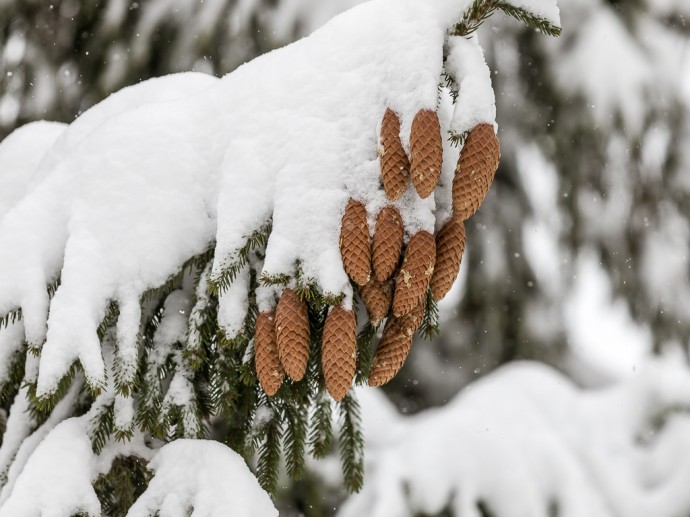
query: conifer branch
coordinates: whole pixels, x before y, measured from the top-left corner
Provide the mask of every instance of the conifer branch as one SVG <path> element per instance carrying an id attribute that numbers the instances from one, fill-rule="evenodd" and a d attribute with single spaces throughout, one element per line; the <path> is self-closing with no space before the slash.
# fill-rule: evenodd
<path id="1" fill-rule="evenodd" d="M 244 245 L 227 261 L 228 263 L 222 267 L 221 272 L 215 276 L 211 276 L 208 284 L 210 293 L 217 296 L 228 289 L 242 269 L 249 263 L 249 256 L 251 252 L 265 248 L 272 229 L 272 221 L 268 221 L 263 225 L 252 233 L 246 240 Z"/>
<path id="2" fill-rule="evenodd" d="M 373 344 L 377 331 L 377 327 L 373 326 L 370 322 L 367 322 L 357 336 L 357 355 L 356 378 L 356 384 L 362 385 L 367 383 L 372 364 L 373 356 Z"/>
<path id="3" fill-rule="evenodd" d="M 433 298 L 430 289 L 427 293 L 427 301 L 426 308 L 423 320 L 419 330 L 425 339 L 430 340 L 436 337 L 440 332 L 439 311 L 437 302 Z"/>
<path id="4" fill-rule="evenodd" d="M 559 36 L 563 30 L 560 27 L 553 24 L 547 20 L 536 15 L 523 8 L 517 7 L 505 1 L 497 0 L 475 0 L 472 5 L 465 13 L 462 20 L 456 24 L 451 32 L 452 35 L 465 37 L 469 36 L 477 30 L 485 20 L 491 16 L 497 10 L 501 10 L 506 14 L 524 23 L 528 26 L 545 34 L 552 36 Z"/>
<path id="5" fill-rule="evenodd" d="M 332 410 L 330 397 L 323 390 L 319 396 L 318 402 L 315 402 L 315 409 L 310 424 L 311 430 L 309 436 L 309 450 L 312 456 L 317 459 L 321 459 L 326 457 L 331 452 L 333 440 Z"/>
<path id="6" fill-rule="evenodd" d="M 339 404 L 341 431 L 339 437 L 339 445 L 345 486 L 349 492 L 357 492 L 361 489 L 363 484 L 364 470 L 363 458 L 364 450 L 364 442 L 361 430 L 361 421 L 359 405 L 351 391 L 345 397 Z"/>

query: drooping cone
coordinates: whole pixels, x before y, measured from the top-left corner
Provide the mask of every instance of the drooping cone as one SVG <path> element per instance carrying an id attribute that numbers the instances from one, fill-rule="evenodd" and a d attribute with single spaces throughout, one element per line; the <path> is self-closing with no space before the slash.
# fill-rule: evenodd
<path id="1" fill-rule="evenodd" d="M 255 326 L 255 358 L 257 377 L 265 393 L 269 396 L 275 395 L 282 383 L 285 373 L 279 359 L 275 326 L 275 311 L 264 313 L 260 313 L 257 318 Z"/>
<path id="2" fill-rule="evenodd" d="M 399 260 L 403 244 L 403 226 L 400 214 L 395 207 L 386 207 L 381 211 L 377 217 L 372 249 L 372 259 L 374 275 L 379 282 L 383 282 L 391 277 Z"/>
<path id="3" fill-rule="evenodd" d="M 410 139 L 410 165 L 412 182 L 420 197 L 427 198 L 434 190 L 440 177 L 442 165 L 442 157 L 443 151 L 440 124 L 436 112 L 429 110 L 420 110 L 416 115 L 412 124 Z"/>
<path id="4" fill-rule="evenodd" d="M 426 304 L 424 300 L 408 314 L 400 318 L 392 317 L 386 323 L 382 337 L 376 350 L 368 380 L 369 386 L 380 386 L 390 381 L 402 367 L 409 353 L 413 339 L 413 335 L 422 323 Z"/>
<path id="5" fill-rule="evenodd" d="M 350 198 L 342 219 L 340 242 L 340 248 L 345 270 L 352 280 L 359 285 L 365 285 L 369 280 L 371 272 L 371 249 L 366 210 L 363 204 Z"/>
<path id="6" fill-rule="evenodd" d="M 397 200 L 402 196 L 407 187 L 409 172 L 409 161 L 401 142 L 400 137 L 400 121 L 396 113 L 388 108 L 384 115 L 381 128 L 380 143 L 381 141 L 381 154 L 380 158 L 381 170 L 381 177 L 385 192 L 388 198 L 392 200 Z"/>
<path id="7" fill-rule="evenodd" d="M 421 302 L 425 295 L 433 273 L 436 254 L 436 247 L 434 237 L 426 231 L 421 231 L 410 238 L 401 269 L 396 278 L 395 292 L 393 302 L 393 313 L 397 318 L 409 313 Z"/>
<path id="8" fill-rule="evenodd" d="M 322 350 L 322 367 L 327 388 L 332 397 L 337 401 L 342 400 L 350 389 L 355 374 L 356 362 L 356 321 L 354 311 L 345 309 L 341 306 L 334 306 L 328 314 L 324 327 Z"/>
<path id="9" fill-rule="evenodd" d="M 500 144 L 491 124 L 480 124 L 471 131 L 465 143 L 460 155 L 452 188 L 453 212 L 455 217 L 463 221 L 472 216 L 477 210 L 483 201 L 493 181 L 500 159 Z"/>
<path id="10" fill-rule="evenodd" d="M 292 289 L 285 289 L 279 301 L 276 312 L 276 335 L 280 362 L 288 376 L 295 381 L 301 380 L 305 373 L 309 354 L 310 336 L 307 306 Z"/>
<path id="11" fill-rule="evenodd" d="M 434 269 L 430 285 L 432 297 L 436 301 L 442 300 L 451 288 L 457 277 L 459 270 L 466 242 L 466 236 L 464 222 L 454 219 L 450 219 L 438 233 L 436 237 L 436 257 Z"/>
<path id="12" fill-rule="evenodd" d="M 390 281 L 380 282 L 373 277 L 368 284 L 360 287 L 360 294 L 365 305 L 372 325 L 377 326 L 387 314 L 390 308 L 392 299 L 392 286 Z"/>

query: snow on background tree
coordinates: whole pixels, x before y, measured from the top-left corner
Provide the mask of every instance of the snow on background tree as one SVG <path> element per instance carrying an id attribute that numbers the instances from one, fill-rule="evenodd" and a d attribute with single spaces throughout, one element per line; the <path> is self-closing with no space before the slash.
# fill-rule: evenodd
<path id="1" fill-rule="evenodd" d="M 564 37 L 554 41 L 493 19 L 491 25 L 499 29 L 479 35 L 493 64 L 503 158 L 497 181 L 484 207 L 469 224 L 466 284 L 460 286 L 459 323 L 449 318 L 436 348 L 425 345 L 413 347 L 411 360 L 388 392 L 408 411 L 449 399 L 458 387 L 500 363 L 518 357 L 540 357 L 567 369 L 582 382 L 597 382 L 633 371 L 653 345 L 660 349 L 674 340 L 687 347 L 687 243 L 687 184 L 682 145 L 686 127 L 681 94 L 677 71 L 682 69 L 684 33 L 682 2 L 655 2 L 635 7 L 595 2 L 563 2 Z M 65 121 L 110 90 L 147 75 L 191 68 L 225 70 L 301 30 L 308 31 L 331 15 L 321 6 L 313 19 L 305 3 L 283 1 L 268 10 L 254 2 L 175 3 L 151 2 L 132 8 L 124 2 L 101 3 L 89 13 L 77 2 L 55 4 L 49 11 L 37 6 L 25 15 L 79 20 L 83 27 L 104 25 L 105 12 L 124 29 L 103 40 L 88 38 L 68 24 L 25 22 L 23 26 L 51 31 L 64 26 L 64 54 L 51 60 L 40 56 L 47 50 L 60 54 L 53 46 L 29 42 L 42 32 L 23 29 L 19 15 L 10 26 L 19 31 L 4 49 L 3 66 L 16 65 L 2 80 L 11 82 L 0 104 L 2 120 L 10 129 L 17 119 L 61 118 Z M 44 77 L 57 77 L 45 91 L 53 94 L 53 106 L 72 106 L 57 118 L 48 116 L 48 103 L 28 71 L 40 65 Z M 106 68 L 91 66 L 84 56 L 114 48 Z M 612 305 L 613 296 L 621 294 L 629 301 L 640 331 L 633 325 L 626 305 Z M 73 56 L 75 34 L 94 46 Z M 148 27 L 153 37 L 137 37 L 133 27 Z M 185 300 L 172 298 L 170 308 L 185 311 Z M 85 78 L 109 70 L 110 81 Z M 225 19 L 235 24 L 235 31 L 218 30 Z M 188 30 L 190 18 L 200 28 L 196 34 Z M 451 317 L 456 309 L 445 305 L 442 315 Z M 32 4 L 21 2 L 14 6 L 14 14 Z M 229 14 L 213 19 L 212 8 Z M 150 50 L 134 53 L 135 43 Z M 684 508 L 682 500 L 673 497 L 676 508 Z M 582 68 L 592 68 L 592 74 L 581 74 Z M 75 93 L 96 87 L 95 93 Z M 626 356 L 626 363 L 610 359 Z"/>

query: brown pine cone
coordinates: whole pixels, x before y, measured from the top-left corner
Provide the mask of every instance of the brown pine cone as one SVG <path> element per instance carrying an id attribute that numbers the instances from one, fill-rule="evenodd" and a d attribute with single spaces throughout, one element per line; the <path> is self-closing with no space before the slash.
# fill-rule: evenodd
<path id="1" fill-rule="evenodd" d="M 455 217 L 463 221 L 472 216 L 484 200 L 493 181 L 500 159 L 500 144 L 491 124 L 479 124 L 471 131 L 463 147 L 457 166 L 452 188 L 453 212 Z"/>
<path id="2" fill-rule="evenodd" d="M 256 319 L 255 328 L 255 337 L 254 341 L 256 370 L 258 379 L 265 393 L 269 396 L 275 395 L 282 383 L 285 373 L 279 359 L 275 326 L 275 311 L 264 313 L 260 313 Z"/>
<path id="3" fill-rule="evenodd" d="M 443 149 L 440 124 L 436 112 L 429 110 L 420 110 L 416 115 L 413 121 L 410 138 L 410 165 L 412 181 L 415 188 L 420 197 L 426 198 L 433 193 L 441 174 Z"/>
<path id="4" fill-rule="evenodd" d="M 389 311 L 392 299 L 392 286 L 390 281 L 380 282 L 373 278 L 364 286 L 360 287 L 360 295 L 366 307 L 372 325 L 378 325 L 385 317 Z"/>
<path id="5" fill-rule="evenodd" d="M 306 371 L 310 345 L 310 333 L 307 306 L 292 289 L 285 289 L 279 301 L 276 312 L 276 335 L 280 361 L 287 375 L 294 381 L 302 380 Z"/>
<path id="6" fill-rule="evenodd" d="M 371 248 L 366 209 L 362 203 L 350 199 L 343 216 L 340 239 L 340 248 L 345 270 L 352 280 L 359 285 L 365 285 L 369 280 L 371 272 Z"/>
<path id="7" fill-rule="evenodd" d="M 377 216 L 375 231 L 373 239 L 372 252 L 373 270 L 377 281 L 382 282 L 389 279 L 393 273 L 398 263 L 403 245 L 403 226 L 400 214 L 395 207 L 385 207 Z"/>
<path id="8" fill-rule="evenodd" d="M 430 285 L 432 296 L 435 301 L 439 301 L 444 298 L 457 278 L 466 242 L 466 236 L 464 222 L 454 219 L 450 219 L 438 233 L 436 237 L 436 257 L 434 269 Z"/>
<path id="9" fill-rule="evenodd" d="M 327 316 L 323 332 L 322 349 L 322 368 L 327 388 L 334 400 L 339 401 L 343 399 L 351 387 L 354 378 L 356 365 L 356 320 L 354 311 L 345 309 L 341 306 L 334 306 Z"/>
<path id="10" fill-rule="evenodd" d="M 400 198 L 407 188 L 409 172 L 409 161 L 400 139 L 400 120 L 393 110 L 387 109 L 383 118 L 380 137 L 381 147 L 380 165 L 381 169 L 381 176 L 385 192 L 388 198 L 392 200 L 396 200 Z"/>
<path id="11" fill-rule="evenodd" d="M 402 318 L 391 317 L 386 323 L 382 337 L 377 347 L 368 381 L 369 386 L 380 386 L 390 381 L 402 367 L 409 353 L 413 339 L 414 334 L 422 323 L 426 306 L 426 298 L 413 310 Z"/>
<path id="12" fill-rule="evenodd" d="M 393 313 L 397 317 L 407 314 L 415 308 L 422 300 L 426 294 L 434 268 L 434 264 L 436 256 L 436 247 L 434 237 L 426 231 L 420 231 L 411 238 L 408 244 L 402 266 L 396 278 L 396 282 L 393 303 Z"/>

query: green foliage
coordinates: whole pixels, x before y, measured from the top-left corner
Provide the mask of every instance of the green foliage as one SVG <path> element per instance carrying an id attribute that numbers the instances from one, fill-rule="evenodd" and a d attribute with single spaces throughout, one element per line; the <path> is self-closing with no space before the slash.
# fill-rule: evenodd
<path id="1" fill-rule="evenodd" d="M 114 403 L 102 404 L 95 412 L 89 423 L 88 433 L 90 438 L 93 452 L 98 455 L 107 443 L 114 430 Z"/>
<path id="2" fill-rule="evenodd" d="M 355 380 L 357 384 L 366 384 L 370 373 L 374 354 L 373 345 L 376 335 L 378 327 L 373 326 L 370 322 L 367 322 L 357 336 L 357 359 Z"/>
<path id="3" fill-rule="evenodd" d="M 430 340 L 439 335 L 440 331 L 439 311 L 437 302 L 433 298 L 430 289 L 427 293 L 427 301 L 426 308 L 423 320 L 419 330 L 419 332 L 425 339 Z"/>
<path id="4" fill-rule="evenodd" d="M 341 459 L 344 477 L 344 483 L 349 492 L 357 492 L 362 488 L 364 473 L 364 442 L 361 430 L 361 419 L 359 405 L 351 392 L 338 404 L 339 408 L 341 429 L 339 437 Z"/>
<path id="5" fill-rule="evenodd" d="M 268 221 L 249 236 L 243 246 L 238 250 L 236 255 L 229 258 L 227 262 L 221 269 L 221 273 L 216 276 L 212 276 L 209 280 L 209 292 L 216 296 L 229 288 L 243 268 L 248 265 L 250 253 L 256 250 L 263 250 L 267 243 L 272 227 L 272 221 Z"/>
<path id="6" fill-rule="evenodd" d="M 25 374 L 25 366 L 27 351 L 25 347 L 24 349 L 16 352 L 11 356 L 7 368 L 8 375 L 4 382 L 0 386 L 0 406 L 4 406 L 13 400 L 19 390 Z"/>
<path id="7" fill-rule="evenodd" d="M 152 477 L 151 473 L 146 467 L 146 463 L 143 459 L 133 456 L 119 457 L 114 460 L 108 473 L 100 476 L 94 483 L 94 488 L 101 505 L 104 516 L 113 517 L 124 517 L 133 504 L 146 489 Z"/>
<path id="8" fill-rule="evenodd" d="M 0 329 L 6 328 L 15 323 L 21 320 L 22 314 L 21 308 L 17 308 L 8 312 L 8 313 L 0 317 Z"/>
<path id="9" fill-rule="evenodd" d="M 331 452 L 333 443 L 332 406 L 330 397 L 323 393 L 316 404 L 312 419 L 311 430 L 309 436 L 309 451 L 314 458 L 319 459 L 326 457 Z"/>
<path id="10" fill-rule="evenodd" d="M 277 486 L 281 448 L 281 443 L 283 423 L 278 412 L 272 412 L 259 426 L 256 439 L 259 444 L 258 449 L 257 475 L 259 482 L 264 489 L 270 493 L 275 493 Z"/>
<path id="11" fill-rule="evenodd" d="M 487 18 L 488 18 L 497 10 L 501 10 L 506 14 L 524 23 L 528 26 L 545 34 L 552 36 L 559 36 L 561 33 L 561 28 L 540 17 L 536 16 L 525 9 L 514 6 L 504 1 L 498 0 L 475 0 L 472 5 L 465 13 L 462 20 L 456 24 L 452 32 L 455 36 L 468 36 L 475 32 Z"/>

